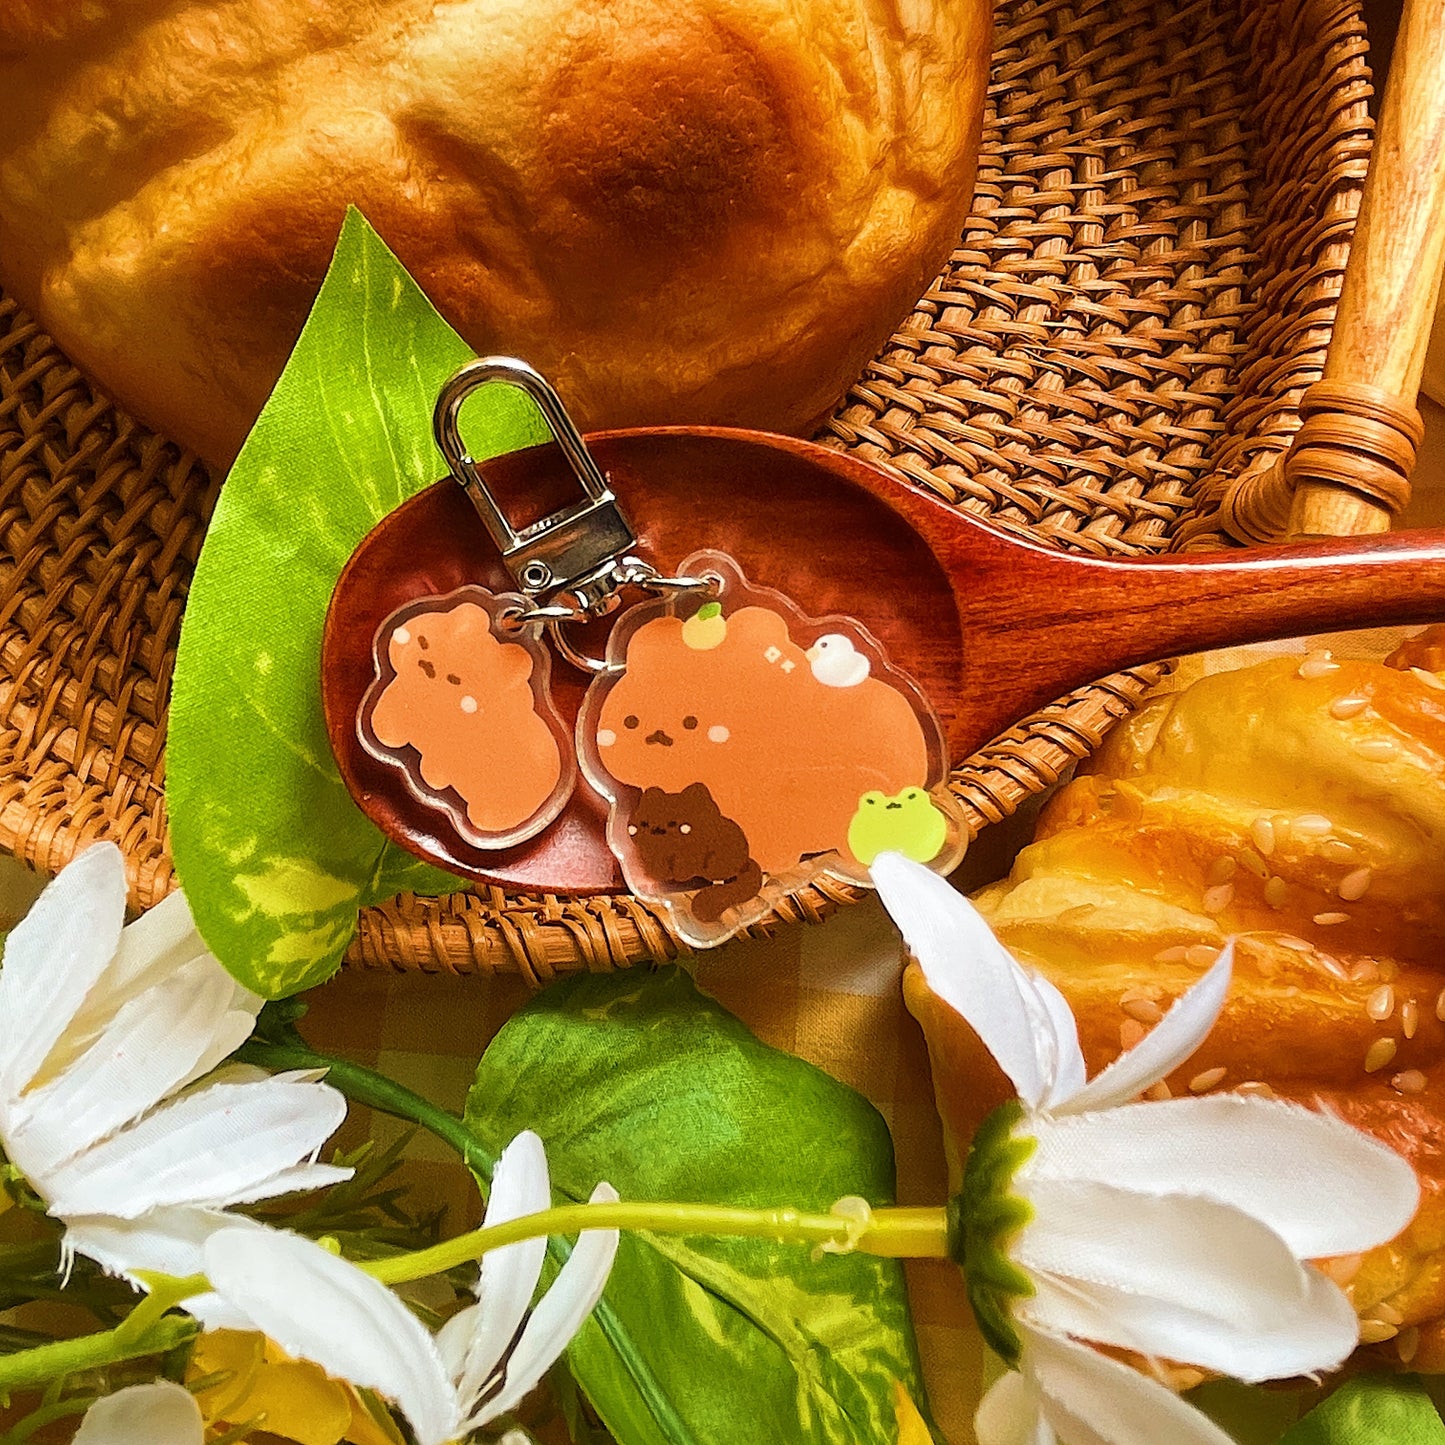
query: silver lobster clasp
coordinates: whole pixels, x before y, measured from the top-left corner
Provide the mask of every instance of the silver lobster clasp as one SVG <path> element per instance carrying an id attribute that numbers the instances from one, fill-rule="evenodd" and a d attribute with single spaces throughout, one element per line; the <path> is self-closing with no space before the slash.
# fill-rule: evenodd
<path id="1" fill-rule="evenodd" d="M 501 552 L 506 567 L 521 590 L 530 597 L 543 598 L 564 593 L 575 599 L 579 612 L 599 613 L 610 609 L 615 591 L 632 580 L 638 563 L 628 555 L 635 545 L 635 533 L 556 392 L 541 374 L 521 359 L 494 356 L 476 359 L 460 367 L 441 388 L 434 413 L 434 432 L 438 447 Z M 461 405 L 470 393 L 489 382 L 504 382 L 520 388 L 536 403 L 585 494 L 581 500 L 517 531 L 502 511 L 461 439 L 458 422 Z"/>

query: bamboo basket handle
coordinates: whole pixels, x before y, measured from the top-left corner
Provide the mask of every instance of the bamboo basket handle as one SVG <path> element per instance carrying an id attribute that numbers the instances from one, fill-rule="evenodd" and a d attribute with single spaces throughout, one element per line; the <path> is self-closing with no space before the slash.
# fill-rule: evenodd
<path id="1" fill-rule="evenodd" d="M 1445 0 L 1406 0 L 1322 379 L 1307 389 L 1300 403 L 1301 426 L 1282 462 L 1239 478 L 1221 509 L 1225 528 L 1243 541 L 1263 541 L 1288 536 L 1351 535 L 1387 531 L 1409 501 L 1411 474 L 1424 427 L 1416 404 L 1445 257 Z"/>

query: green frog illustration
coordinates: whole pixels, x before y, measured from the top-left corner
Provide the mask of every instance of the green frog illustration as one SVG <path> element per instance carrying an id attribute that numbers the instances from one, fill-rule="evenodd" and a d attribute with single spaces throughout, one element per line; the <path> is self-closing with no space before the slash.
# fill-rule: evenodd
<path id="1" fill-rule="evenodd" d="M 881 852 L 894 850 L 919 863 L 929 863 L 944 849 L 948 834 L 948 821 L 923 788 L 911 787 L 891 797 L 875 790 L 864 793 L 849 827 L 847 838 L 849 850 L 862 865 L 870 866 Z"/>

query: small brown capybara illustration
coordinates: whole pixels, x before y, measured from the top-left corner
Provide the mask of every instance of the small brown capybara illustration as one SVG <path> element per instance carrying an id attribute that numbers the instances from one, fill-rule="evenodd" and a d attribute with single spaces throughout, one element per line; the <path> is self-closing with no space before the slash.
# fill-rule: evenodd
<path id="1" fill-rule="evenodd" d="M 786 874 L 806 858 L 835 850 L 845 863 L 861 869 L 848 847 L 848 830 L 864 793 L 875 790 L 891 796 L 928 783 L 930 747 L 911 699 L 878 676 L 832 676 L 790 638 L 786 619 L 767 607 L 745 606 L 725 618 L 659 616 L 641 625 L 627 642 L 626 669 L 601 702 L 596 733 L 597 757 L 610 776 L 625 786 L 674 793 L 702 782 L 722 813 L 743 830 L 753 859 L 767 875 Z"/>
<path id="2" fill-rule="evenodd" d="M 415 758 L 405 753 L 398 760 L 435 794 L 453 789 L 465 803 L 467 820 L 482 834 L 504 835 L 532 819 L 552 796 L 562 774 L 562 754 L 551 729 L 539 713 L 531 682 L 534 660 L 526 646 L 497 639 L 488 610 L 471 601 L 445 609 L 413 613 L 393 629 L 386 652 L 395 674 L 379 695 L 369 719 L 370 730 L 386 749 L 415 749 Z"/>
<path id="3" fill-rule="evenodd" d="M 702 923 L 716 922 L 727 909 L 754 898 L 763 885 L 763 872 L 752 858 L 743 829 L 721 813 L 705 785 L 695 783 L 675 794 L 656 787 L 645 788 L 630 815 L 626 831 L 648 875 L 669 890 L 699 889 L 690 901 L 693 915 Z"/>

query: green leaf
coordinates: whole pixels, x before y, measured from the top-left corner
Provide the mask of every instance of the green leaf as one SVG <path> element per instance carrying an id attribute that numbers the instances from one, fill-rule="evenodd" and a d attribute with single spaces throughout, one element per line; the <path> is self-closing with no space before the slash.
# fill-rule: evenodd
<path id="1" fill-rule="evenodd" d="M 438 387 L 471 354 L 357 211 L 348 216 L 321 291 L 284 372 L 228 477 L 199 559 L 180 637 L 167 744 L 167 803 L 175 863 L 202 935 L 223 965 L 264 997 L 285 997 L 333 973 L 353 932 L 358 908 L 404 891 L 448 892 L 458 881 L 391 846 L 350 800 L 325 735 L 318 676 L 323 625 L 332 590 L 351 552 L 382 517 L 446 472 L 432 440 L 431 419 Z M 469 449 L 483 458 L 545 439 L 544 425 L 530 403 L 511 387 L 493 386 L 473 394 L 464 413 Z"/>
<path id="2" fill-rule="evenodd" d="M 740 1022 L 697 990 L 687 973 L 675 968 L 657 972 L 575 977 L 548 989 L 505 1025 L 482 1059 L 465 1116 L 474 1135 L 495 1153 L 521 1128 L 533 1128 L 546 1143 L 556 1192 L 579 1202 L 604 1178 L 626 1198 L 826 1211 L 840 1197 L 857 1194 L 876 1204 L 890 1203 L 894 1184 L 891 1142 L 882 1119 L 865 1099 L 807 1063 L 762 1044 Z M 619 1445 L 756 1445 L 760 1441 L 827 1441 L 831 1445 L 893 1445 L 898 1436 L 892 1382 L 899 1380 L 917 1402 L 924 1399 L 901 1267 L 895 1262 L 860 1254 L 812 1259 L 807 1246 L 762 1241 L 626 1234 L 602 1304 L 571 1347 L 571 1369 Z"/>
<path id="3" fill-rule="evenodd" d="M 1445 1445 L 1445 1423 L 1416 1376 L 1369 1376 L 1348 1381 L 1282 1436 L 1280 1445 Z"/>

